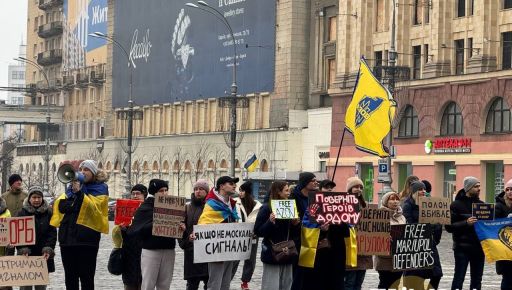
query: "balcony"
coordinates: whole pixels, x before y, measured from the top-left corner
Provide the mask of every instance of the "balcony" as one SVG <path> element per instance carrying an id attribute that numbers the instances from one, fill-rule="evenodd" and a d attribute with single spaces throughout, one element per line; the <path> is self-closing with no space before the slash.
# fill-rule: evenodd
<path id="1" fill-rule="evenodd" d="M 38 54 L 37 61 L 38 64 L 44 66 L 61 63 L 62 61 L 62 49 L 52 49 L 54 50 L 49 50 Z"/>
<path id="2" fill-rule="evenodd" d="M 47 10 L 53 7 L 59 6 L 63 5 L 63 0 L 39 0 L 39 6 L 38 4 L 39 9 L 46 11 Z"/>
<path id="3" fill-rule="evenodd" d="M 73 89 L 74 85 L 74 76 L 69 76 L 63 76 L 62 81 L 64 91 L 65 90 L 69 90 Z"/>
<path id="4" fill-rule="evenodd" d="M 81 70 L 76 76 L 76 84 L 80 87 L 87 87 L 89 82 L 89 76 L 85 70 Z"/>
<path id="5" fill-rule="evenodd" d="M 102 85 L 105 81 L 105 69 L 104 65 L 98 65 L 94 67 L 91 67 L 90 70 L 90 80 L 93 85 L 98 86 Z"/>
<path id="6" fill-rule="evenodd" d="M 63 22 L 61 21 L 55 21 L 50 23 L 49 23 L 39 26 L 38 32 L 38 36 L 42 38 L 46 38 L 62 34 L 63 30 Z"/>

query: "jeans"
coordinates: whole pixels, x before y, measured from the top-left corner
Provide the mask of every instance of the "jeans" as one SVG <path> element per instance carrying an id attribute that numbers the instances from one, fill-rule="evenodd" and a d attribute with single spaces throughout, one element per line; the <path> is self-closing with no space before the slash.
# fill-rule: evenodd
<path id="1" fill-rule="evenodd" d="M 242 274 L 241 281 L 247 283 L 251 281 L 253 273 L 254 273 L 256 262 L 256 256 L 258 248 L 258 239 L 253 239 L 250 258 L 249 259 L 244 261 L 244 264 Z M 234 261 L 232 271 L 232 278 L 230 279 L 233 279 L 237 271 L 240 261 Z"/>
<path id="2" fill-rule="evenodd" d="M 345 272 L 345 290 L 361 290 L 362 285 L 364 281 L 366 270 L 351 270 Z"/>
<path id="3" fill-rule="evenodd" d="M 229 290 L 230 288 L 231 279 L 233 263 L 232 261 L 225 261 L 223 262 L 209 262 L 208 265 L 209 278 L 207 288 L 209 290 Z"/>
<path id="4" fill-rule="evenodd" d="M 455 265 L 454 275 L 451 290 L 462 290 L 463 285 L 465 277 L 467 270 L 468 264 L 470 264 L 470 290 L 481 290 L 481 283 L 484 267 L 484 263 L 485 257 L 481 247 L 477 248 L 467 249 L 454 249 Z"/>
<path id="5" fill-rule="evenodd" d="M 292 274 L 293 272 L 291 264 L 281 265 L 274 265 L 263 263 L 263 271 L 261 283 L 261 289 L 270 290 L 290 290 L 292 285 L 293 278 Z"/>

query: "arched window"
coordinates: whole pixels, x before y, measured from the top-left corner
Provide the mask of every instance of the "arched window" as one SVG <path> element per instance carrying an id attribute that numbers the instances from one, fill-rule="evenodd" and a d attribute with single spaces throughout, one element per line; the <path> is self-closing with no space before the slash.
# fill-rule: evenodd
<path id="1" fill-rule="evenodd" d="M 185 165 L 185 170 L 186 172 L 190 172 L 192 168 L 191 164 L 189 160 L 186 160 Z"/>
<path id="2" fill-rule="evenodd" d="M 215 163 L 214 161 L 210 159 L 208 163 L 208 169 L 213 169 L 211 170 L 215 169 Z"/>
<path id="3" fill-rule="evenodd" d="M 510 132 L 511 128 L 511 116 L 509 106 L 503 98 L 500 97 L 495 99 L 489 109 L 486 120 L 485 133 L 495 133 Z"/>
<path id="4" fill-rule="evenodd" d="M 196 164 L 196 171 L 198 172 L 202 172 L 203 170 L 203 163 L 201 159 L 199 159 Z"/>
<path id="5" fill-rule="evenodd" d="M 20 164 L 19 169 L 19 173 L 22 174 L 23 174 L 23 164 Z"/>
<path id="6" fill-rule="evenodd" d="M 167 172 L 165 173 L 169 172 L 169 163 L 166 159 L 163 164 L 163 172 Z"/>
<path id="7" fill-rule="evenodd" d="M 261 172 L 268 172 L 269 170 L 269 166 L 268 162 L 264 159 L 261 161 L 260 168 Z"/>
<path id="8" fill-rule="evenodd" d="M 441 122 L 441 128 L 440 132 L 441 136 L 462 135 L 463 131 L 463 121 L 461 111 L 459 107 L 455 102 L 450 102 L 446 107 L 443 114 Z"/>
<path id="9" fill-rule="evenodd" d="M 133 165 L 132 166 L 132 171 L 135 172 L 139 172 L 140 168 L 139 166 L 139 162 L 138 161 L 134 161 Z"/>
<path id="10" fill-rule="evenodd" d="M 107 161 L 106 166 L 106 170 L 109 171 L 113 168 L 111 168 L 112 166 L 110 161 L 109 161 Z"/>
<path id="11" fill-rule="evenodd" d="M 235 159 L 235 169 L 239 169 L 240 167 L 240 163 L 238 159 Z"/>
<path id="12" fill-rule="evenodd" d="M 220 164 L 220 168 L 222 169 L 226 169 L 228 168 L 227 161 L 224 159 L 222 159 Z"/>
<path id="13" fill-rule="evenodd" d="M 120 169 L 120 165 L 119 161 L 116 160 L 114 164 L 114 170 L 119 171 Z"/>
<path id="14" fill-rule="evenodd" d="M 101 169 L 103 169 L 103 163 L 100 161 L 98 164 L 98 168 Z"/>
<path id="15" fill-rule="evenodd" d="M 159 169 L 158 162 L 156 161 L 154 161 L 152 166 L 152 170 L 154 171 L 158 171 Z"/>
<path id="16" fill-rule="evenodd" d="M 415 111 L 413 106 L 409 105 L 407 105 L 404 111 L 403 117 L 401 118 L 399 126 L 398 136 L 401 137 L 417 137 L 419 136 L 418 131 L 419 124 L 418 123 L 418 117 L 416 111 Z"/>
<path id="17" fill-rule="evenodd" d="M 143 164 L 143 168 L 144 172 L 148 172 L 149 170 L 149 166 L 147 161 L 144 161 Z"/>

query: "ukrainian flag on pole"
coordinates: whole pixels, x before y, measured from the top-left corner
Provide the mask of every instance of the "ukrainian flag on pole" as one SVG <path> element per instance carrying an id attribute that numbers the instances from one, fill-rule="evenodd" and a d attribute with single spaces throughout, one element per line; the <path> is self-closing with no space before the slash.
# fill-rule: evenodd
<path id="1" fill-rule="evenodd" d="M 361 58 L 358 78 L 352 99 L 346 111 L 345 122 L 346 129 L 351 132 L 354 136 L 356 146 L 359 150 L 382 157 L 386 157 L 390 154 L 384 149 L 383 140 L 389 133 L 391 129 L 391 123 L 395 113 L 396 104 L 392 97 L 391 93 L 378 81 L 371 71 L 364 59 Z"/>
<path id="2" fill-rule="evenodd" d="M 259 161 L 254 153 L 253 156 L 244 164 L 244 168 L 249 172 L 253 172 L 257 167 L 259 165 Z"/>

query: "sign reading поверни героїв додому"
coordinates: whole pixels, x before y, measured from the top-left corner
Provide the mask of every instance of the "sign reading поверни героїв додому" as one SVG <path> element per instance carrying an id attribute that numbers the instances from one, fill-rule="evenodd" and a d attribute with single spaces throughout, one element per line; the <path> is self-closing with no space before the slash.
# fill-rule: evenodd
<path id="1" fill-rule="evenodd" d="M 332 224 L 339 224 L 344 223 L 352 225 L 356 225 L 358 223 L 360 215 L 358 207 L 359 202 L 357 198 L 353 195 L 342 192 L 310 192 L 308 196 L 308 201 L 309 205 L 308 208 L 309 214 L 313 221 L 319 224 L 329 223 Z"/>

